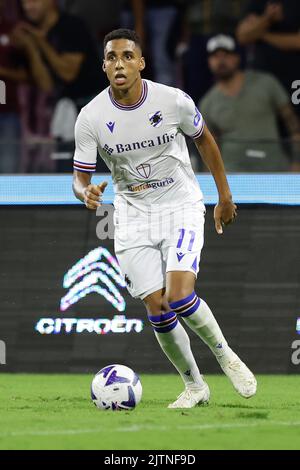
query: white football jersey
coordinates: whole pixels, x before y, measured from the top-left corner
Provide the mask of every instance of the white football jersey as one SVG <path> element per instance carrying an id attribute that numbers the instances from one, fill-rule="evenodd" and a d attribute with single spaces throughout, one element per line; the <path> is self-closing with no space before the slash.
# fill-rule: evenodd
<path id="1" fill-rule="evenodd" d="M 193 100 L 181 90 L 143 79 L 143 90 L 140 99 L 132 106 L 123 105 L 114 100 L 109 86 L 81 110 L 75 128 L 76 149 L 74 159 L 74 169 L 86 172 L 94 172 L 96 168 L 97 151 L 110 169 L 114 184 L 115 196 L 115 206 L 125 201 L 143 212 L 153 205 L 168 207 L 201 201 L 203 196 L 192 168 L 184 134 L 194 139 L 202 135 L 204 127 L 204 121 Z"/>

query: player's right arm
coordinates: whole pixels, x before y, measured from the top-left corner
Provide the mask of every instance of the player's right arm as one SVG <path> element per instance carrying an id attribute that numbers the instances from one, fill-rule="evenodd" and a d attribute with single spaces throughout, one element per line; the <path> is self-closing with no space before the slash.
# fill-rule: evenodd
<path id="1" fill-rule="evenodd" d="M 73 191 L 76 197 L 84 203 L 88 209 L 92 210 L 96 210 L 101 204 L 102 200 L 102 195 L 107 185 L 107 182 L 103 182 L 98 185 L 94 184 L 91 184 L 91 173 L 85 173 L 75 170 L 74 169 L 73 178 Z"/>
<path id="2" fill-rule="evenodd" d="M 76 146 L 74 158 L 73 189 L 75 196 L 85 204 L 88 209 L 95 210 L 100 206 L 102 201 L 101 197 L 107 185 L 107 182 L 103 182 L 98 185 L 91 183 L 92 177 L 92 173 L 96 171 L 97 148 L 97 143 L 85 109 L 79 115 L 75 127 L 75 142 Z"/>

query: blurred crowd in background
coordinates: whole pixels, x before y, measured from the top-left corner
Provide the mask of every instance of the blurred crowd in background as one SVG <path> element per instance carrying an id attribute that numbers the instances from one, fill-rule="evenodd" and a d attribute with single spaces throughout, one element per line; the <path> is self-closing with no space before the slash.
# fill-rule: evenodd
<path id="1" fill-rule="evenodd" d="M 0 173 L 34 173 L 71 172 L 74 146 L 74 126 L 79 110 L 109 84 L 102 70 L 103 50 L 103 38 L 109 32 L 120 27 L 135 29 L 140 36 L 147 65 L 142 77 L 185 90 L 195 101 L 221 148 L 227 172 L 273 172 L 300 171 L 300 0 L 48 0 L 0 0 L 0 80 L 6 84 L 6 98 L 1 93 L 0 108 Z M 192 163 L 196 171 L 206 171 L 190 142 Z M 109 171 L 99 158 L 97 171 Z"/>

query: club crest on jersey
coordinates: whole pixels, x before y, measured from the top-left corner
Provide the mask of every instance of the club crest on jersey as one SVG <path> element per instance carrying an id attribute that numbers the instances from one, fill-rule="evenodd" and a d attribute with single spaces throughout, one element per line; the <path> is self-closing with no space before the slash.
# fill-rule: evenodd
<path id="1" fill-rule="evenodd" d="M 135 168 L 141 177 L 148 179 L 151 173 L 151 168 L 150 164 L 142 164 Z"/>
<path id="2" fill-rule="evenodd" d="M 154 113 L 150 113 L 148 114 L 150 122 L 152 126 L 157 128 L 161 126 L 163 120 L 162 113 L 161 111 L 157 111 Z"/>

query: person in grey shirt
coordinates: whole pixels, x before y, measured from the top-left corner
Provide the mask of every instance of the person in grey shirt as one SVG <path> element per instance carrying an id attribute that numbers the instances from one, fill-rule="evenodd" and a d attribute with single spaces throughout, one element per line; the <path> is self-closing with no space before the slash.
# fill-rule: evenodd
<path id="1" fill-rule="evenodd" d="M 234 39 L 230 36 L 218 35 L 208 40 L 207 49 L 209 66 L 217 82 L 200 101 L 200 109 L 207 123 L 219 141 L 226 170 L 230 172 L 259 172 L 300 171 L 299 145 L 300 135 L 300 123 L 291 105 L 289 96 L 276 78 L 267 73 L 249 70 L 243 71 L 240 66 L 240 56 Z M 288 158 L 282 144 L 278 127 L 278 117 L 282 119 L 288 130 L 293 144 L 292 158 Z"/>

